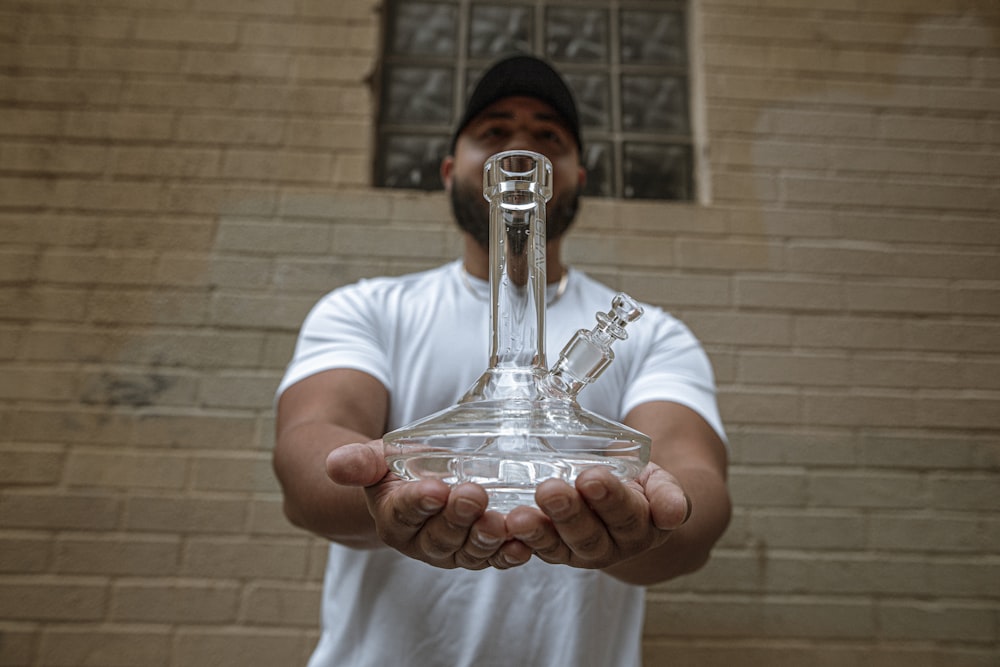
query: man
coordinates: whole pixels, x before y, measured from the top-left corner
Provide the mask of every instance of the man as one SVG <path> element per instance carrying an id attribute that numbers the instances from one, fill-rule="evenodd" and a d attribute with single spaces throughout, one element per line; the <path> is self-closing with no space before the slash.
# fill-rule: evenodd
<path id="1" fill-rule="evenodd" d="M 541 60 L 521 55 L 499 62 L 483 75 L 456 130 L 452 151 L 440 169 L 465 241 L 463 260 L 424 273 L 366 281 L 334 291 L 318 303 L 303 326 L 296 352 L 279 389 L 275 469 L 284 491 L 286 514 L 293 523 L 332 540 L 323 598 L 323 635 L 309 666 L 393 665 L 436 666 L 508 665 L 627 666 L 640 664 L 644 586 L 699 569 L 729 521 L 730 503 L 725 481 L 727 457 L 709 362 L 697 341 L 681 323 L 653 306 L 631 329 L 608 372 L 579 395 L 582 406 L 628 425 L 652 437 L 651 461 L 637 481 L 625 484 L 601 469 L 585 471 L 573 485 L 549 479 L 536 490 L 537 508 L 518 507 L 505 516 L 485 511 L 488 495 L 474 483 L 450 487 L 436 480 L 404 481 L 388 473 L 379 438 L 386 432 L 455 403 L 487 366 L 488 279 L 488 206 L 482 195 L 482 167 L 487 157 L 504 150 L 532 150 L 546 155 L 553 163 L 553 194 L 547 213 L 547 346 L 558 350 L 575 330 L 592 324 L 595 311 L 607 309 L 613 291 L 563 264 L 560 249 L 585 181 L 577 109 L 561 77 Z"/>

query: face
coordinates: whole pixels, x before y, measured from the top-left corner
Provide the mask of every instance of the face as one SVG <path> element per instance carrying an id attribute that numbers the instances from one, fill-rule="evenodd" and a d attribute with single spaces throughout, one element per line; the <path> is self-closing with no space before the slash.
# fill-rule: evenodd
<path id="1" fill-rule="evenodd" d="M 502 99 L 489 106 L 469 123 L 458 137 L 454 153 L 442 163 L 442 177 L 451 198 L 454 214 L 460 227 L 471 235 L 481 247 L 488 250 L 489 204 L 483 197 L 482 176 L 484 163 L 492 155 L 505 150 L 528 150 L 544 154 L 553 164 L 553 195 L 547 206 L 546 237 L 548 241 L 558 239 L 570 226 L 575 216 L 585 175 L 573 135 L 549 105 L 532 97 L 512 97 Z"/>

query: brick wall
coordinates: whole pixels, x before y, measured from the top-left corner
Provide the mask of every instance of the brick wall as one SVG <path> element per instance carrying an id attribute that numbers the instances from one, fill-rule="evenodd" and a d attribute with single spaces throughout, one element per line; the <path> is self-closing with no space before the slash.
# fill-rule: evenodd
<path id="1" fill-rule="evenodd" d="M 376 57 L 379 25 L 375 0 L 165 0 L 92 2 L 0 0 L 0 665 L 274 666 L 302 664 L 315 639 L 324 545 L 286 525 L 268 459 L 273 439 L 272 393 L 308 307 L 326 290 L 362 276 L 431 267 L 460 250 L 441 196 L 370 189 L 372 99 L 367 81 Z M 733 450 L 734 521 L 710 565 L 697 575 L 651 589 L 644 650 L 649 665 L 983 666 L 997 664 L 1000 627 L 1000 473 L 1000 6 L 993 0 L 904 0 L 864 4 L 835 0 L 697 0 L 695 18 L 706 200 L 698 205 L 588 200 L 568 250 L 574 264 L 682 316 L 705 342 L 715 365 Z"/>

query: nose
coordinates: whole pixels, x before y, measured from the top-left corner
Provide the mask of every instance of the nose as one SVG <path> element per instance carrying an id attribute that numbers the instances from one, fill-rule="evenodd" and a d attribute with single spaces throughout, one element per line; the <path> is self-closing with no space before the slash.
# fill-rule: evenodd
<path id="1" fill-rule="evenodd" d="M 504 150 L 523 150 L 541 153 L 541 144 L 527 128 L 521 128 L 512 132 L 505 143 Z"/>

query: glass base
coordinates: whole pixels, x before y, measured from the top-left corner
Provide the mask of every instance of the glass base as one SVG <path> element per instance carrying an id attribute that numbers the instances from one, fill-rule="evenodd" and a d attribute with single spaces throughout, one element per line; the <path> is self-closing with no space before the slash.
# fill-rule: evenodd
<path id="1" fill-rule="evenodd" d="M 636 454 L 610 455 L 605 454 L 529 452 L 521 454 L 506 453 L 502 455 L 478 453 L 458 453 L 413 446 L 410 452 L 403 446 L 387 457 L 390 470 L 405 480 L 437 479 L 451 485 L 469 482 L 478 484 L 486 490 L 490 498 L 488 509 L 506 514 L 515 507 L 524 505 L 536 507 L 534 495 L 537 485 L 548 479 L 560 479 L 572 485 L 584 470 L 596 467 L 608 468 L 615 476 L 624 481 L 634 480 L 645 465 Z"/>

